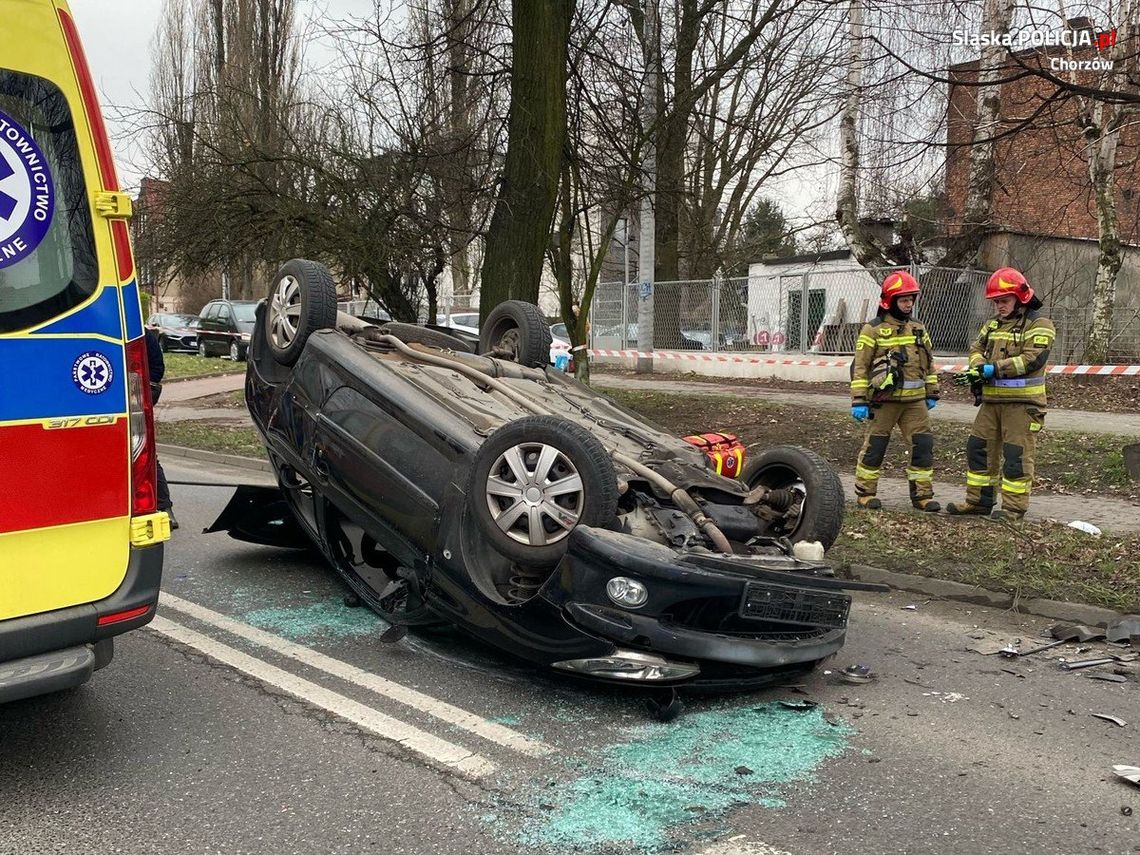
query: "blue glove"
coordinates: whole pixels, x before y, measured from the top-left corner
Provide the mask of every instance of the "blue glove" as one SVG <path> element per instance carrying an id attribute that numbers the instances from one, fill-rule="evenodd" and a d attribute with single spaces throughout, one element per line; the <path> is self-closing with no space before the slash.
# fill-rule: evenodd
<path id="1" fill-rule="evenodd" d="M 928 410 L 933 410 L 937 405 L 938 401 L 935 399 L 926 399 L 926 406 Z"/>
<path id="2" fill-rule="evenodd" d="M 984 379 L 988 380 L 993 378 L 995 373 L 995 366 L 992 364 L 985 364 L 980 367 L 980 372 Z"/>
<path id="3" fill-rule="evenodd" d="M 870 417 L 870 407 L 867 405 L 860 404 L 858 405 L 852 405 L 851 410 L 852 418 L 859 422 L 867 421 Z"/>

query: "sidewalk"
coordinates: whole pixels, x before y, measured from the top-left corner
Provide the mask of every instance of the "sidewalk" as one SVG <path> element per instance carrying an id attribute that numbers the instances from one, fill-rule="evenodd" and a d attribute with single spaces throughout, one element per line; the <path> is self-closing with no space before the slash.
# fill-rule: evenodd
<path id="1" fill-rule="evenodd" d="M 1045 493 L 1033 493 L 1027 518 L 1031 520 L 1053 520 L 1066 524 L 1075 520 L 1089 522 L 1106 531 L 1121 532 L 1140 531 L 1140 506 L 1122 500 L 1099 496 L 1083 495 L 1060 495 Z M 910 503 L 908 482 L 904 478 L 881 478 L 877 494 L 887 511 L 913 511 Z M 934 485 L 935 497 L 944 507 L 948 501 L 962 501 L 965 493 L 965 484 L 936 481 Z M 854 473 L 841 472 L 840 477 L 843 484 L 848 504 L 854 504 Z"/>
<path id="2" fill-rule="evenodd" d="M 681 380 L 658 374 L 641 378 L 594 372 L 591 376 L 591 385 L 600 390 L 612 389 L 631 391 L 667 391 L 714 397 L 732 397 L 760 400 L 848 412 L 851 405 L 850 397 L 844 395 L 798 392 L 734 384 L 730 380 L 721 383 Z M 1140 437 L 1140 415 L 1125 413 L 1110 413 L 1055 409 L 1048 409 L 1047 427 L 1056 430 Z M 972 424 L 977 411 L 971 404 L 946 401 L 941 403 L 930 413 L 934 420 Z"/>
<path id="3" fill-rule="evenodd" d="M 169 402 L 181 402 L 210 395 L 240 390 L 244 387 L 245 372 L 232 374 L 201 378 L 168 381 L 163 383 L 162 401 L 158 406 L 160 410 Z"/>

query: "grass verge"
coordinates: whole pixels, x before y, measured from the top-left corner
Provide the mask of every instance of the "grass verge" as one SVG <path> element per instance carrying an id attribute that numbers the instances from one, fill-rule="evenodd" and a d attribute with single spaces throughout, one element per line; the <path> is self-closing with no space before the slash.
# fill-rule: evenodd
<path id="1" fill-rule="evenodd" d="M 156 427 L 157 442 L 226 454 L 230 454 L 265 459 L 266 455 L 260 436 L 252 426 L 240 426 L 213 423 L 208 421 L 181 421 L 177 422 L 157 422 Z"/>
<path id="2" fill-rule="evenodd" d="M 167 353 L 164 357 L 166 369 L 164 381 L 194 378 L 227 374 L 244 373 L 246 369 L 246 362 L 233 362 L 227 359 L 203 357 L 193 354 Z"/>
<path id="3" fill-rule="evenodd" d="M 846 413 L 815 408 L 729 397 L 655 392 L 607 390 L 608 395 L 678 435 L 723 430 L 735 433 L 747 444 L 797 444 L 816 450 L 842 471 L 853 470 L 864 432 Z M 1068 494 L 1099 494 L 1136 500 L 1140 497 L 1140 484 L 1130 481 L 1123 462 L 1122 447 L 1136 440 L 1119 436 L 1045 430 L 1037 441 L 1034 491 Z M 969 426 L 935 421 L 935 479 L 964 483 L 966 463 L 964 446 Z M 884 477 L 905 477 L 906 450 L 896 430 L 883 466 Z"/>
<path id="4" fill-rule="evenodd" d="M 1140 612 L 1140 533 L 1089 535 L 1055 523 L 1029 522 L 1016 526 L 979 519 L 959 519 L 848 509 L 842 534 L 828 555 L 837 565 L 866 564 L 894 571 L 961 582 L 1026 598 L 1038 597 L 1091 604 L 1125 612 Z"/>

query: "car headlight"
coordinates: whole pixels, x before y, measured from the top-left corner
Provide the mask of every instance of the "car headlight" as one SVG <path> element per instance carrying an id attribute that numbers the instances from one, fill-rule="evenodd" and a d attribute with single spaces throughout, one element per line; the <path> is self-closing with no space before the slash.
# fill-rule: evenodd
<path id="1" fill-rule="evenodd" d="M 639 581 L 626 577 L 612 577 L 606 584 L 606 593 L 614 603 L 629 608 L 637 608 L 645 604 L 648 598 L 648 592 L 646 586 Z"/>
<path id="2" fill-rule="evenodd" d="M 251 340 L 251 333 L 241 333 L 241 340 L 247 342 Z"/>

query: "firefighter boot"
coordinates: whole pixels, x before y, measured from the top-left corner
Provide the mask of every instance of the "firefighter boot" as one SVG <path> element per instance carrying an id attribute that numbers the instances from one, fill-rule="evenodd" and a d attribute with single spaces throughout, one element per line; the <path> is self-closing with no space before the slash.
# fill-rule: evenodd
<path id="1" fill-rule="evenodd" d="M 993 511 L 990 515 L 990 519 L 996 521 L 1000 522 L 1019 523 L 1024 519 L 1025 513 L 1002 508 Z"/>
<path id="2" fill-rule="evenodd" d="M 861 508 L 872 510 L 880 510 L 882 507 L 881 501 L 874 495 L 868 496 L 857 496 L 857 505 Z"/>
<path id="3" fill-rule="evenodd" d="M 936 500 L 929 498 L 923 499 L 912 499 L 912 506 L 918 510 L 931 513 L 938 513 L 941 509 L 941 504 Z"/>
<path id="4" fill-rule="evenodd" d="M 984 505 L 975 504 L 968 501 L 962 502 L 948 502 L 946 508 L 946 512 L 951 515 L 990 515 L 991 511 L 991 507 Z"/>

